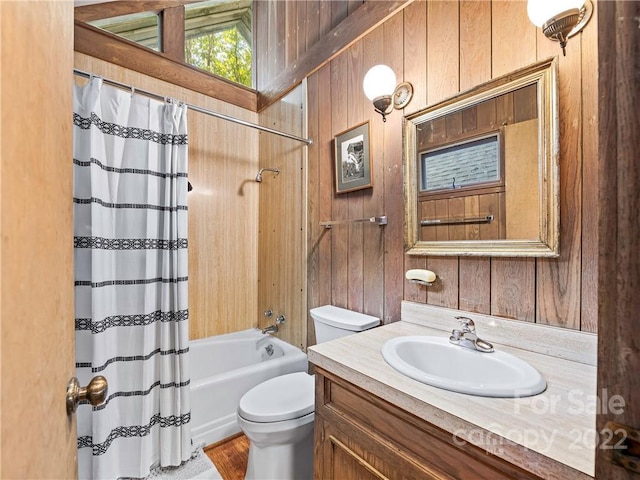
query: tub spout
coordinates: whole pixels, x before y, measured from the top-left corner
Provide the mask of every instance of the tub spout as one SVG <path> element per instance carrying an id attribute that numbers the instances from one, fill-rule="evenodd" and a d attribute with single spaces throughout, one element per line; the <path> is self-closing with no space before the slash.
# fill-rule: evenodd
<path id="1" fill-rule="evenodd" d="M 272 325 L 271 325 L 261 330 L 262 334 L 266 334 L 277 333 L 279 329 L 278 325 L 276 324 Z"/>
<path id="2" fill-rule="evenodd" d="M 276 323 L 273 325 L 269 326 L 264 329 L 262 329 L 262 333 L 264 334 L 269 333 L 269 334 L 273 333 L 277 333 L 279 330 L 279 325 L 284 324 L 286 319 L 284 315 L 279 315 L 276 319 Z"/>

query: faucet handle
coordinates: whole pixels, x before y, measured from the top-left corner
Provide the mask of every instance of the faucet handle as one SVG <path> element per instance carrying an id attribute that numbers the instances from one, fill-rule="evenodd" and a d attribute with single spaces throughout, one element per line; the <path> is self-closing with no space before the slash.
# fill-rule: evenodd
<path id="1" fill-rule="evenodd" d="M 450 337 L 449 340 L 451 343 L 455 343 L 459 342 L 462 338 L 463 332 L 459 331 L 461 330 L 453 329 Z"/>
<path id="2" fill-rule="evenodd" d="M 467 317 L 459 316 L 455 317 L 459 322 L 464 332 L 465 331 L 475 333 L 475 325 L 473 320 Z"/>

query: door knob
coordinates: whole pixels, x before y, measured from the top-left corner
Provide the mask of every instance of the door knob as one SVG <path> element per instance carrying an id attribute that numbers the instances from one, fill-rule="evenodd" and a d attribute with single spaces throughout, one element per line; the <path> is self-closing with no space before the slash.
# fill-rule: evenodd
<path id="1" fill-rule="evenodd" d="M 67 386 L 66 400 L 67 414 L 70 415 L 75 412 L 79 404 L 90 403 L 93 407 L 102 404 L 106 398 L 108 390 L 108 384 L 105 376 L 95 376 L 86 387 L 80 387 L 78 379 L 74 377 L 71 378 Z"/>

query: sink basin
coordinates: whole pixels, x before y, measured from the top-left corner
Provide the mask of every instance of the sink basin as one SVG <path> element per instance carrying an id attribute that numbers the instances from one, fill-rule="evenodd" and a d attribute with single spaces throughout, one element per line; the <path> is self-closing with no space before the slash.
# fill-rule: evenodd
<path id="1" fill-rule="evenodd" d="M 490 397 L 522 397 L 535 395 L 544 391 L 546 387 L 546 381 L 536 369 L 526 362 L 510 354 L 499 351 L 484 353 L 450 343 L 448 338 L 431 336 L 404 336 L 390 339 L 383 345 L 382 354 L 386 362 L 400 373 L 420 382 L 436 387 L 461 393 Z"/>

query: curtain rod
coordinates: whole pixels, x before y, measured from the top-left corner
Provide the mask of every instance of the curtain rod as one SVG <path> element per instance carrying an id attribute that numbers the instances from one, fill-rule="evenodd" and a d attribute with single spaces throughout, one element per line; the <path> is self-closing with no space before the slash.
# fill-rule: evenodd
<path id="1" fill-rule="evenodd" d="M 206 109 L 198 106 L 183 102 L 189 109 L 208 115 L 259 130 L 277 135 L 311 145 L 313 144 L 313 140 L 309 138 L 304 138 L 249 122 L 233 117 Z M 140 89 L 112 80 L 85 72 L 78 69 L 74 69 L 74 74 L 86 78 L 97 77 L 102 78 L 104 82 L 123 89 L 130 90 L 143 95 L 161 100 L 165 100 L 167 96 L 157 94 Z"/>

